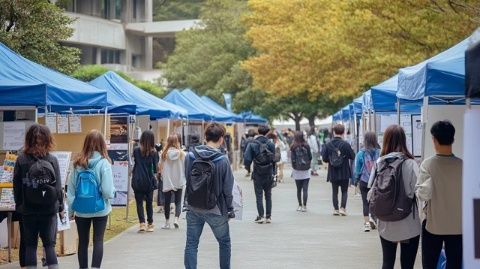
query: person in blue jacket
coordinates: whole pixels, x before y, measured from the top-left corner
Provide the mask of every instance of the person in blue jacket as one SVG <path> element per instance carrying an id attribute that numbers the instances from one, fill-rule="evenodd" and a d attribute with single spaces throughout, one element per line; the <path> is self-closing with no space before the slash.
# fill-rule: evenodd
<path id="1" fill-rule="evenodd" d="M 370 176 L 371 171 L 380 155 L 380 151 L 378 143 L 376 134 L 373 132 L 367 132 L 364 137 L 364 146 L 357 154 L 355 160 L 355 166 L 354 177 L 355 185 L 359 185 L 361 193 L 363 205 L 364 227 L 364 231 L 368 232 L 376 228 L 375 221 L 370 217 L 369 206 L 367 199 L 367 195 L 369 190 L 368 183 Z"/>
<path id="2" fill-rule="evenodd" d="M 103 256 L 103 241 L 109 215 L 112 209 L 110 199 L 114 199 L 115 189 L 113 183 L 113 178 L 112 169 L 104 137 L 98 130 L 91 130 L 86 137 L 82 150 L 74 162 L 74 170 L 71 174 L 67 190 L 67 200 L 72 214 L 75 214 L 75 218 L 78 234 L 78 254 L 79 268 L 88 268 L 88 252 L 90 232 L 90 228 L 93 223 L 93 251 L 91 268 L 100 268 Z M 97 179 L 99 188 L 105 202 L 105 209 L 99 212 L 89 214 L 74 212 L 72 206 L 75 198 L 77 183 L 77 176 L 79 172 L 88 168 L 93 169 Z"/>

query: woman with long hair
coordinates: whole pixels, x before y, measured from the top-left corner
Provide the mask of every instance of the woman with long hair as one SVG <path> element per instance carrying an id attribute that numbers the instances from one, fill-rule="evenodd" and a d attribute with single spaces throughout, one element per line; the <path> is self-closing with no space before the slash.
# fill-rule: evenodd
<path id="1" fill-rule="evenodd" d="M 57 227 L 57 214 L 63 214 L 64 202 L 64 195 L 62 189 L 61 180 L 58 162 L 54 156 L 50 154 L 54 147 L 54 143 L 53 138 L 48 127 L 34 123 L 27 131 L 23 150 L 19 155 L 15 164 L 13 181 L 14 197 L 16 205 L 16 211 L 22 215 L 22 220 L 20 230 L 21 237 L 20 258 L 22 265 L 28 268 L 37 266 L 37 255 L 38 237 L 42 239 L 44 249 L 48 268 L 58 268 L 58 262 L 55 250 Z"/>
<path id="2" fill-rule="evenodd" d="M 291 148 L 291 153 L 292 165 L 293 169 L 292 176 L 296 182 L 298 206 L 297 211 L 306 212 L 307 210 L 308 188 L 310 177 L 310 170 L 312 158 L 312 155 L 310 147 L 306 141 L 303 132 L 297 131 L 294 136 L 294 139 Z M 303 193 L 303 200 L 302 197 L 302 191 Z"/>
<path id="3" fill-rule="evenodd" d="M 415 200 L 413 200 L 411 213 L 406 217 L 397 221 L 383 221 L 378 218 L 378 229 L 382 246 L 383 258 L 383 269 L 393 269 L 395 263 L 397 246 L 400 242 L 401 251 L 400 256 L 402 269 L 413 269 L 417 254 L 421 230 L 421 226 L 418 211 Z M 415 188 L 418 172 L 418 166 L 406 145 L 406 136 L 403 128 L 397 125 L 391 125 L 386 129 L 383 139 L 383 146 L 381 152 L 381 156 L 377 162 L 375 167 L 385 167 L 387 163 L 393 162 L 399 159 L 403 160 L 402 165 L 397 169 L 401 169 L 401 177 L 397 180 L 402 180 L 404 187 L 405 195 L 411 199 L 415 199 Z M 377 172 L 373 172 L 369 184 L 369 185 L 376 189 L 376 183 L 379 179 Z"/>
<path id="4" fill-rule="evenodd" d="M 185 158 L 185 154 L 180 145 L 177 134 L 173 134 L 168 137 L 166 146 L 161 154 L 160 167 L 163 183 L 163 190 L 165 198 L 165 208 L 164 212 L 166 224 L 161 229 L 170 229 L 170 212 L 169 207 L 173 193 L 175 201 L 175 212 L 174 227 L 179 229 L 179 225 L 178 221 L 181 213 L 181 204 L 183 188 L 186 183 L 184 163 Z"/>
<path id="5" fill-rule="evenodd" d="M 275 131 L 268 136 L 270 137 L 275 145 L 275 158 L 277 161 L 277 182 L 280 183 L 284 181 L 284 167 L 286 155 L 287 146 L 285 144 L 280 138 L 277 132 Z"/>
<path id="6" fill-rule="evenodd" d="M 318 176 L 317 170 L 318 168 L 318 162 L 320 151 L 318 137 L 317 135 L 314 127 L 311 127 L 308 134 L 308 144 L 311 150 L 312 154 L 311 171 L 311 175 L 314 176 Z"/>
<path id="7" fill-rule="evenodd" d="M 361 193 L 363 206 L 364 226 L 364 231 L 368 232 L 376 228 L 376 224 L 374 218 L 370 217 L 369 206 L 367 198 L 368 191 L 370 190 L 368 187 L 368 183 L 372 169 L 375 165 L 375 163 L 379 157 L 380 153 L 380 150 L 378 146 L 377 137 L 374 132 L 367 132 L 364 136 L 364 147 L 357 153 L 355 161 L 355 167 L 354 176 L 355 184 L 358 184 Z"/>
<path id="8" fill-rule="evenodd" d="M 153 193 L 157 186 L 157 180 L 156 176 L 159 159 L 158 153 L 155 149 L 155 144 L 154 133 L 149 130 L 145 130 L 141 135 L 138 147 L 135 148 L 133 153 L 134 165 L 132 173 L 132 186 L 134 193 L 136 203 L 137 213 L 140 225 L 139 232 L 154 232 L 153 217 Z M 148 226 L 145 223 L 145 219 L 143 203 L 145 200 L 146 204 L 146 209 Z"/>
<path id="9" fill-rule="evenodd" d="M 111 164 L 107 151 L 106 143 L 102 133 L 97 130 L 91 130 L 85 138 L 82 150 L 75 159 L 73 163 L 74 169 L 70 176 L 67 191 L 67 197 L 71 213 L 75 215 L 75 219 L 78 235 L 78 254 L 79 268 L 88 268 L 88 252 L 90 233 L 90 227 L 93 226 L 93 250 L 91 268 L 100 268 L 103 257 L 103 250 L 104 236 L 108 220 L 108 216 L 112 210 L 110 199 L 114 199 L 115 191 Z M 104 209 L 91 213 L 74 212 L 76 206 L 80 206 L 79 201 L 75 201 L 77 190 L 81 178 L 79 175 L 89 170 L 93 171 L 97 185 L 103 199 L 104 205 Z"/>

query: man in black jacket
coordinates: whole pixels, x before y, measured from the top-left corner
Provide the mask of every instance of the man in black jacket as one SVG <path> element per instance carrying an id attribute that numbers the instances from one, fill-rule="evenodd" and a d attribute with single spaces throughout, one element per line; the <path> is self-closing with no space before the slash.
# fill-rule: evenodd
<path id="1" fill-rule="evenodd" d="M 254 166 L 252 176 L 252 180 L 254 181 L 254 185 L 256 197 L 258 215 L 255 221 L 257 223 L 271 223 L 272 197 L 271 193 L 274 180 L 274 175 L 276 174 L 275 159 L 274 161 L 275 145 L 266 136 L 270 130 L 268 126 L 259 126 L 258 131 L 259 135 L 251 142 L 248 145 L 244 154 L 244 164 L 247 170 L 253 162 Z M 258 159 L 265 157 L 259 155 L 265 155 L 261 151 L 262 145 L 266 145 L 266 148 L 270 155 L 270 159 L 265 163 L 260 163 Z M 263 197 L 263 193 L 265 194 L 266 208 L 266 215 L 264 215 Z"/>
<path id="2" fill-rule="evenodd" d="M 220 268 L 230 268 L 231 250 L 231 243 L 228 220 L 235 217 L 233 205 L 233 191 L 234 179 L 229 160 L 220 150 L 224 141 L 225 129 L 221 124 L 213 123 L 206 127 L 205 136 L 207 144 L 195 147 L 195 151 L 201 159 L 214 162 L 214 180 L 217 202 L 214 208 L 210 209 L 205 209 L 197 208 L 189 204 L 189 185 L 191 181 L 192 166 L 197 156 L 193 152 L 189 152 L 185 162 L 185 170 L 187 185 L 187 189 L 185 197 L 185 204 L 189 208 L 186 216 L 187 224 L 187 236 L 184 260 L 185 268 L 190 269 L 197 268 L 197 259 L 198 247 L 204 224 L 207 223 L 211 228 L 219 244 L 220 254 Z"/>
<path id="3" fill-rule="evenodd" d="M 351 176 L 352 176 L 350 161 L 355 159 L 355 154 L 350 144 L 342 139 L 345 129 L 343 125 L 338 124 L 333 127 L 334 138 L 329 142 L 325 146 L 322 153 L 322 158 L 324 162 L 329 163 L 328 170 L 327 181 L 331 182 L 332 186 L 332 198 L 334 210 L 334 215 L 346 216 L 346 208 L 348 193 L 348 188 Z M 340 166 L 334 167 L 330 162 L 333 155 L 338 153 L 342 159 L 342 162 Z M 338 202 L 338 189 L 341 188 L 342 195 L 341 206 L 339 210 Z"/>

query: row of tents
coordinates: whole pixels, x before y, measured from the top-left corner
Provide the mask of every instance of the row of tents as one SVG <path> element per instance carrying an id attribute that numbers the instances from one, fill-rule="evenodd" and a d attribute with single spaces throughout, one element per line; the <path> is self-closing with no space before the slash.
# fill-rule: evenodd
<path id="1" fill-rule="evenodd" d="M 468 48 L 480 39 L 480 30 L 478 30 L 469 37 L 450 48 L 430 58 L 415 65 L 399 69 L 398 73 L 379 84 L 372 87 L 333 115 L 333 122 L 340 122 L 347 123 L 353 127 L 354 131 L 360 133 L 365 130 L 378 131 L 375 127 L 377 121 L 374 116 L 369 122 L 360 119 L 369 118 L 370 115 L 378 115 L 392 113 L 397 114 L 399 123 L 401 114 L 420 114 L 424 119 L 429 106 L 465 105 L 465 54 Z M 358 129 L 358 124 L 351 124 L 355 122 L 362 122 L 368 125 Z M 478 104 L 478 100 L 472 100 L 472 104 Z M 463 119 L 451 119 L 460 121 Z M 446 119 L 450 118 L 445 114 Z"/>
<path id="2" fill-rule="evenodd" d="M 163 119 L 183 119 L 197 121 L 231 123 L 262 124 L 268 122 L 263 118 L 248 112 L 237 114 L 229 111 L 205 95 L 201 97 L 189 89 L 172 91 L 163 99 L 146 92 L 127 81 L 114 72 L 110 71 L 87 83 L 78 80 L 35 63 L 19 55 L 0 42 L 0 106 L 36 106 L 40 112 L 48 112 L 63 113 L 67 112 L 82 113 L 99 113 L 137 115 L 148 115 L 152 120 Z"/>

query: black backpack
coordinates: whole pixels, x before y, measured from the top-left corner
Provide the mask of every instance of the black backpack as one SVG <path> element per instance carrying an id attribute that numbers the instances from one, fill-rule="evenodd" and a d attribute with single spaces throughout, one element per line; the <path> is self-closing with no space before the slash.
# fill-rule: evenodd
<path id="1" fill-rule="evenodd" d="M 218 199 L 217 192 L 215 188 L 215 162 L 225 158 L 225 154 L 213 160 L 202 158 L 195 148 L 192 152 L 195 158 L 192 164 L 190 178 L 187 182 L 186 188 L 188 205 L 192 206 L 196 208 L 209 210 L 214 208 L 217 204 Z"/>
<path id="2" fill-rule="evenodd" d="M 58 195 L 56 187 L 56 178 L 53 166 L 50 162 L 41 158 L 33 157 L 34 161 L 23 180 L 23 194 L 25 205 L 35 208 L 48 207 L 52 207 L 58 201 Z"/>
<path id="3" fill-rule="evenodd" d="M 268 144 L 266 142 L 264 143 L 257 141 L 259 140 L 255 140 L 253 141 L 259 145 L 259 151 L 258 155 L 254 158 L 254 172 L 256 175 L 263 176 L 272 176 L 273 174 L 273 163 L 275 160 L 275 153 L 270 151 L 268 148 Z"/>
<path id="4" fill-rule="evenodd" d="M 415 198 L 410 198 L 406 195 L 403 178 L 402 177 L 402 166 L 405 160 L 405 157 L 394 158 L 388 159 L 375 169 L 375 179 L 371 191 L 371 195 L 369 201 L 369 208 L 373 215 L 383 221 L 399 221 L 409 216 L 412 211 Z"/>
<path id="5" fill-rule="evenodd" d="M 334 142 L 330 142 L 327 144 L 327 148 L 329 151 L 329 165 L 335 168 L 339 168 L 342 167 L 345 158 L 343 155 L 340 149 L 336 147 L 333 143 Z"/>
<path id="6" fill-rule="evenodd" d="M 294 158 L 292 158 L 292 167 L 296 170 L 305 171 L 310 169 L 311 165 L 311 160 L 309 160 L 308 151 L 307 147 L 302 145 L 303 146 L 298 146 L 293 149 L 294 153 Z"/>

